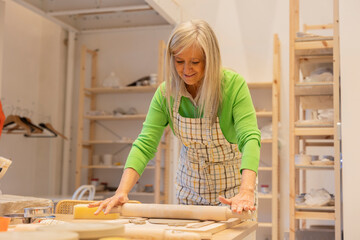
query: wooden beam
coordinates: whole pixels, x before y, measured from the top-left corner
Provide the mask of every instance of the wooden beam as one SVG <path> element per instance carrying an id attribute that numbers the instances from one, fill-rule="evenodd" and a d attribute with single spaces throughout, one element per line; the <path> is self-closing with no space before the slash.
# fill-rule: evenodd
<path id="1" fill-rule="evenodd" d="M 138 11 L 149 10 L 153 9 L 149 6 L 150 5 L 144 4 L 140 5 L 136 5 L 128 6 L 116 7 L 96 8 L 85 9 L 71 10 L 59 11 L 47 12 L 47 15 L 52 16 L 59 16 L 76 15 L 95 14 L 102 13 L 100 14 L 109 13 L 121 12 L 132 11 Z"/>
<path id="2" fill-rule="evenodd" d="M 331 212 L 310 212 L 300 211 L 296 211 L 295 215 L 296 219 L 306 219 L 323 220 L 335 220 L 335 213 Z"/>
<path id="3" fill-rule="evenodd" d="M 81 184 L 81 171 L 83 152 L 83 148 L 82 144 L 83 140 L 84 125 L 83 121 L 84 111 L 84 90 L 86 75 L 86 58 L 87 48 L 84 46 L 82 46 L 81 56 L 80 69 L 80 76 L 79 93 L 78 114 L 78 126 L 77 130 L 76 161 L 76 178 L 75 183 L 77 189 Z"/>
<path id="4" fill-rule="evenodd" d="M 334 25 L 332 24 L 328 24 L 316 25 L 312 25 L 304 24 L 303 27 L 303 31 L 306 32 L 309 30 L 318 30 L 329 29 L 333 29 Z"/>
<path id="5" fill-rule="evenodd" d="M 295 91 L 296 75 L 299 75 L 295 71 L 295 40 L 296 34 L 299 30 L 299 0 L 290 0 L 289 5 L 289 14 L 290 12 L 289 21 L 290 21 L 289 28 L 290 26 L 289 33 L 289 78 L 289 130 L 289 180 L 290 178 L 289 185 L 290 189 L 289 196 L 289 213 L 290 217 L 289 222 L 289 234 L 290 240 L 295 240 L 296 225 L 295 216 L 295 199 L 296 195 L 295 186 L 295 166 L 294 162 L 295 156 L 295 136 L 294 132 L 295 115 Z"/>

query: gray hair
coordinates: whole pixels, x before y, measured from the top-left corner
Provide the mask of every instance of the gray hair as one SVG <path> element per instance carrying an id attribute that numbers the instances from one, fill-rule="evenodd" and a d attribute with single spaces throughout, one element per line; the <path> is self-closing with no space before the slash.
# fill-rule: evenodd
<path id="1" fill-rule="evenodd" d="M 208 23 L 202 20 L 191 20 L 180 24 L 174 28 L 167 44 L 166 59 L 166 95 L 170 116 L 173 116 L 170 101 L 170 97 L 174 97 L 174 101 L 178 96 L 182 82 L 182 80 L 176 70 L 174 60 L 174 53 L 179 52 L 193 45 L 200 47 L 204 54 L 205 60 L 204 78 L 198 93 L 199 94 L 199 100 L 198 117 L 202 112 L 205 117 L 209 117 L 213 122 L 216 120 L 218 109 L 221 103 L 221 78 L 222 80 L 221 59 L 218 42 L 214 32 Z"/>

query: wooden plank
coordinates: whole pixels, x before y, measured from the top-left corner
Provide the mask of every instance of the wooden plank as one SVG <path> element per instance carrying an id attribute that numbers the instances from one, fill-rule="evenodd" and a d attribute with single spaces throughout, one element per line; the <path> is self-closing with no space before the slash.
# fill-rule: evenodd
<path id="1" fill-rule="evenodd" d="M 298 96 L 309 96 L 313 95 L 317 96 L 322 95 L 333 95 L 333 83 L 331 82 L 311 82 L 307 83 L 303 82 L 301 83 L 297 83 L 295 87 L 295 95 Z"/>
<path id="2" fill-rule="evenodd" d="M 86 56 L 87 48 L 84 46 L 82 46 L 81 56 L 80 69 L 80 76 L 79 93 L 78 114 L 78 122 L 77 135 L 76 156 L 76 169 L 75 176 L 76 174 L 75 185 L 77 189 L 81 184 L 81 176 L 82 154 L 83 148 L 82 150 L 83 132 L 83 126 L 84 104 L 84 91 L 86 72 Z"/>
<path id="3" fill-rule="evenodd" d="M 165 80 L 164 73 L 165 75 L 164 68 L 165 60 L 166 46 L 163 40 L 159 42 L 158 57 L 158 80 L 159 84 Z"/>
<path id="4" fill-rule="evenodd" d="M 295 165 L 296 169 L 300 169 L 315 170 L 333 170 L 334 168 L 334 166 L 332 165 L 304 165 L 305 164 L 301 165 L 297 164 Z"/>
<path id="5" fill-rule="evenodd" d="M 318 41 L 299 41 L 295 42 L 295 50 L 297 55 L 316 55 L 327 54 L 331 54 L 333 50 L 333 40 L 322 40 Z"/>
<path id="6" fill-rule="evenodd" d="M 296 205 L 296 209 L 299 210 L 313 211 L 320 212 L 318 211 L 323 212 L 334 212 L 335 208 L 334 206 L 314 206 L 300 205 Z"/>
<path id="7" fill-rule="evenodd" d="M 306 219 L 323 220 L 335 220 L 335 213 L 329 212 L 310 212 L 300 211 L 296 211 L 295 214 L 295 218 L 298 219 Z"/>
<path id="8" fill-rule="evenodd" d="M 289 159 L 294 159 L 295 155 L 295 134 L 294 125 L 295 119 L 295 87 L 294 87 L 298 73 L 295 72 L 296 67 L 295 58 L 295 41 L 296 33 L 299 32 L 299 0 L 291 0 L 289 3 L 290 19 L 289 28 L 289 72 Z M 295 216 L 295 196 L 296 198 L 295 189 L 295 170 L 294 161 L 289 161 L 289 188 L 290 186 L 289 195 L 289 236 L 290 240 L 295 240 L 296 225 Z"/>
<path id="9" fill-rule="evenodd" d="M 266 228 L 270 228 L 274 225 L 270 222 L 258 222 L 258 227 L 261 228 L 259 227 Z"/>
<path id="10" fill-rule="evenodd" d="M 273 64 L 272 99 L 272 141 L 273 139 L 272 148 L 272 192 L 271 196 L 272 200 L 272 209 L 271 213 L 272 223 L 272 239 L 278 239 L 279 231 L 278 214 L 279 216 L 279 201 L 278 197 L 279 189 L 279 175 L 278 171 L 279 167 L 278 141 L 278 124 L 280 117 L 280 82 L 281 71 L 280 68 L 280 44 L 279 39 L 276 33 L 273 38 Z"/>
<path id="11" fill-rule="evenodd" d="M 165 146 L 163 146 L 164 152 L 165 150 L 164 161 L 164 185 L 164 197 L 163 201 L 166 205 L 169 201 L 169 186 L 171 186 L 171 184 L 169 184 L 170 176 L 170 168 L 169 170 L 171 154 L 170 150 L 171 144 L 171 131 L 169 127 L 165 130 Z"/>
<path id="12" fill-rule="evenodd" d="M 273 116 L 272 111 L 257 111 L 256 114 L 257 117 L 272 117 Z"/>
<path id="13" fill-rule="evenodd" d="M 280 101 L 281 89 L 280 91 L 281 81 L 281 63 L 280 42 L 279 38 L 277 34 L 274 34 L 273 47 L 274 51 L 273 56 L 273 85 L 272 83 L 273 91 L 273 96 L 277 97 L 278 120 L 281 119 L 281 114 L 280 107 L 281 109 Z M 274 88 L 275 85 L 275 90 Z"/>
<path id="14" fill-rule="evenodd" d="M 272 171 L 273 169 L 273 167 L 263 167 L 259 166 L 258 169 L 258 171 Z"/>
<path id="15" fill-rule="evenodd" d="M 307 32 L 309 30 L 317 30 L 326 29 L 330 29 L 334 28 L 334 25 L 332 24 L 326 24 L 316 25 L 312 25 L 304 24 L 303 27 L 304 32 Z"/>
<path id="16" fill-rule="evenodd" d="M 339 26 L 339 0 L 333 0 L 333 7 L 334 41 L 333 71 L 334 85 L 334 122 L 337 123 L 341 121 L 340 116 L 340 61 Z M 338 240 L 342 239 L 341 214 L 341 200 L 340 202 L 341 194 L 341 170 L 340 159 L 341 161 L 340 153 L 341 155 L 340 146 L 340 140 L 339 132 L 335 130 L 334 139 L 334 148 L 335 186 L 335 194 L 336 198 L 335 203 L 335 239 Z"/>
<path id="17" fill-rule="evenodd" d="M 161 161 L 162 151 L 161 146 L 159 146 L 157 152 L 155 156 L 155 168 L 154 191 L 155 195 L 154 198 L 154 202 L 159 204 L 160 202 L 160 193 L 161 175 L 161 170 L 160 165 L 161 167 Z"/>
<path id="18" fill-rule="evenodd" d="M 95 87 L 97 83 L 97 59 L 98 55 L 96 50 L 92 53 L 91 60 L 91 87 Z M 95 121 L 90 121 L 89 132 L 89 140 L 91 141 L 95 139 L 96 138 L 95 131 Z M 96 110 L 96 97 L 97 96 L 93 95 L 90 98 L 90 109 L 91 111 Z M 88 153 L 88 164 L 91 165 L 93 164 L 92 159 L 92 157 L 94 153 L 94 148 L 91 144 Z M 88 169 L 88 174 L 87 178 L 88 178 L 87 184 L 90 184 L 91 180 L 93 177 L 93 173 L 92 169 Z"/>
<path id="19" fill-rule="evenodd" d="M 334 125 L 332 121 L 324 120 L 299 120 L 295 122 L 295 127 L 300 128 L 305 128 L 303 127 L 312 128 L 318 128 L 333 127 Z"/>
<path id="20" fill-rule="evenodd" d="M 272 197 L 272 194 L 268 194 L 258 193 L 258 198 L 261 199 L 272 199 L 273 195 Z"/>
<path id="21" fill-rule="evenodd" d="M 273 143 L 273 139 L 261 139 L 261 143 L 264 144 L 266 144 Z"/>
<path id="22" fill-rule="evenodd" d="M 247 82 L 248 88 L 251 89 L 266 88 L 271 88 L 272 86 L 272 82 Z"/>
<path id="23" fill-rule="evenodd" d="M 305 146 L 308 147 L 333 147 L 334 145 L 334 143 L 330 142 L 309 142 L 308 144 L 307 142 Z"/>
<path id="24" fill-rule="evenodd" d="M 330 127 L 332 128 L 327 127 L 323 128 L 315 127 L 317 128 L 307 128 L 303 127 L 305 128 L 295 128 L 294 132 L 295 136 L 321 136 L 334 135 L 334 128 Z"/>
<path id="25" fill-rule="evenodd" d="M 213 240 L 218 240 L 231 239 L 236 240 L 241 239 L 246 240 L 248 236 L 255 232 L 258 225 L 256 222 L 249 221 L 245 221 L 235 226 L 225 230 L 219 232 L 215 234 L 210 238 Z M 249 240 L 254 238 L 252 238 L 250 236 Z"/>

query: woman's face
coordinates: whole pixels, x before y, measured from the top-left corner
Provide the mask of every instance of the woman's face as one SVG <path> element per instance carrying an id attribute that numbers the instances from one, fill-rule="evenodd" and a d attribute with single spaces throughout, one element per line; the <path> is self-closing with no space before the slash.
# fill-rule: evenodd
<path id="1" fill-rule="evenodd" d="M 202 49 L 193 45 L 184 49 L 180 53 L 174 52 L 174 59 L 176 70 L 181 79 L 189 86 L 195 87 L 199 86 L 204 76 L 205 64 L 205 58 Z"/>

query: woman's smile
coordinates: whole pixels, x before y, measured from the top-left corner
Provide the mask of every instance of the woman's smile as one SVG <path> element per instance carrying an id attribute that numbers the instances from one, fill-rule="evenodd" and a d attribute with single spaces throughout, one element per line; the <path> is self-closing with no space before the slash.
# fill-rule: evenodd
<path id="1" fill-rule="evenodd" d="M 186 84 L 188 90 L 193 96 L 197 94 L 197 90 L 201 84 L 202 80 L 204 76 L 205 68 L 205 61 L 203 52 L 201 48 L 197 46 L 193 45 L 189 47 L 182 50 L 178 53 L 174 52 L 174 57 L 175 67 L 177 72 L 180 77 Z"/>

